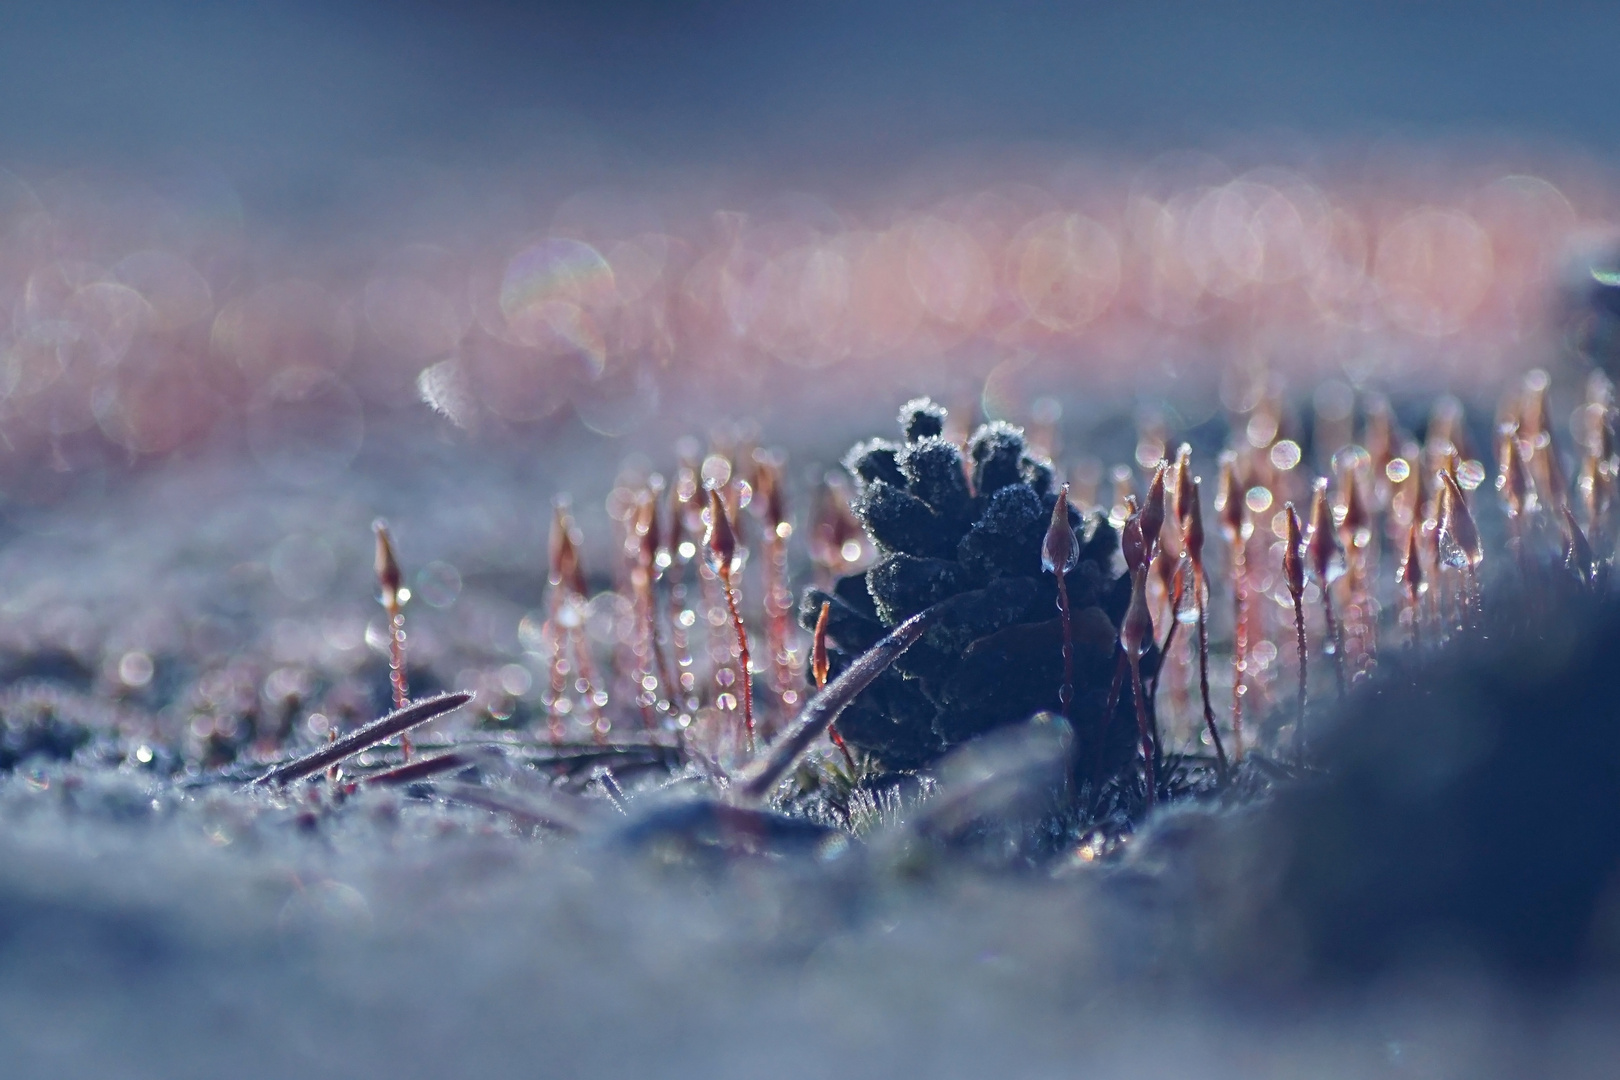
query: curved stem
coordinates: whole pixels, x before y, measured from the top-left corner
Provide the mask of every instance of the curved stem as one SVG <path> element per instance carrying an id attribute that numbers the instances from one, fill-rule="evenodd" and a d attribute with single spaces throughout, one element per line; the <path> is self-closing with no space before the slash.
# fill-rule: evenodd
<path id="1" fill-rule="evenodd" d="M 746 631 L 739 609 L 730 571 L 726 568 L 720 575 L 727 605 L 738 640 L 740 675 L 747 752 L 751 755 L 755 752 L 755 729 L 752 708 L 752 697 L 750 667 L 751 663 Z"/>

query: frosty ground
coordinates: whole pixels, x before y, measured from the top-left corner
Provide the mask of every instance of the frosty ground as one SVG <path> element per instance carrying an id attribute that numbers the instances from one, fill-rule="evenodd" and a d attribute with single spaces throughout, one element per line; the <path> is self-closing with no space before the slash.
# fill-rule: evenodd
<path id="1" fill-rule="evenodd" d="M 962 857 L 927 841 L 905 820 L 803 852 L 724 860 L 682 859 L 616 842 L 617 829 L 564 838 L 484 811 L 369 789 L 335 809 L 226 783 L 83 755 L 69 763 L 30 759 L 0 782 L 0 1051 L 10 1076 L 507 1075 L 784 1075 L 1597 1076 L 1620 1054 L 1612 1023 L 1617 997 L 1593 967 L 1541 981 L 1505 971 L 1468 942 L 1436 946 L 1352 979 L 1317 970 L 1305 954 L 1256 931 L 1276 806 L 1191 806 L 1167 811 L 1110 860 L 1028 868 Z M 388 514 L 409 557 L 456 566 L 463 586 L 451 605 L 412 612 L 412 647 L 424 672 L 446 683 L 517 655 L 517 625 L 542 596 L 545 502 L 556 488 L 544 456 L 420 440 L 392 445 L 378 438 L 350 462 L 294 484 L 277 458 L 226 450 L 131 477 L 113 469 L 104 483 L 32 509 L 13 505 L 0 570 L 11 700 L 43 684 L 87 721 L 174 735 L 179 696 L 197 672 L 229 660 L 257 676 L 315 661 L 360 702 L 376 691 L 378 658 L 363 630 L 378 614 L 369 577 L 369 520 Z M 611 460 L 570 469 L 575 492 L 605 491 Z M 119 670 L 132 651 L 152 660 L 152 678 L 132 687 Z"/>

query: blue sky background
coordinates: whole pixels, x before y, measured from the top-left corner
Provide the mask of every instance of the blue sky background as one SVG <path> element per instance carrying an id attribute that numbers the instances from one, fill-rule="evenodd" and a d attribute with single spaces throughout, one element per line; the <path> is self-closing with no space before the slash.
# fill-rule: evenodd
<path id="1" fill-rule="evenodd" d="M 728 168 L 756 175 L 836 176 L 900 167 L 945 147 L 1045 143 L 1142 151 L 1263 135 L 1326 139 L 1383 136 L 1542 140 L 1608 157 L 1620 139 L 1620 97 L 1614 91 L 1620 3 L 1295 2 L 965 3 L 958 0 L 780 3 L 599 1 L 549 4 L 309 2 L 55 0 L 0 5 L 0 162 L 39 167 L 141 168 L 200 157 L 224 169 L 264 208 L 298 208 L 298 192 L 359 161 L 409 159 L 452 170 L 500 169 L 515 164 Z"/>

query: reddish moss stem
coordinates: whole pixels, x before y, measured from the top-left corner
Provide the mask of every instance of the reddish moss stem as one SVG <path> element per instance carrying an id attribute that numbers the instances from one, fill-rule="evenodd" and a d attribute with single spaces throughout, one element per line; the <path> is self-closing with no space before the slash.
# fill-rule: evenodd
<path id="1" fill-rule="evenodd" d="M 409 699 L 405 652 L 404 613 L 396 606 L 389 611 L 390 643 L 390 679 L 395 710 L 404 708 Z M 414 750 L 408 733 L 401 733 L 400 744 L 405 761 L 409 761 Z"/>
<path id="2" fill-rule="evenodd" d="M 671 708 L 676 708 L 678 688 L 672 681 L 668 661 L 659 639 L 659 623 L 658 604 L 656 590 L 653 582 L 649 582 L 647 587 L 645 616 L 648 645 L 652 655 L 660 688 L 665 696 L 667 705 Z"/>
<path id="3" fill-rule="evenodd" d="M 1296 596 L 1293 601 L 1297 642 L 1299 672 L 1298 677 L 1297 718 L 1295 737 L 1296 746 L 1303 750 L 1307 688 L 1308 650 L 1302 599 Z"/>
<path id="4" fill-rule="evenodd" d="M 752 694 L 750 670 L 751 661 L 745 626 L 738 606 L 737 597 L 729 566 L 721 568 L 720 577 L 732 623 L 737 636 L 739 656 L 739 671 L 747 752 L 751 755 L 755 752 L 755 729 L 752 704 Z"/>
<path id="5" fill-rule="evenodd" d="M 1229 764 L 1217 726 L 1212 706 L 1208 675 L 1208 648 L 1207 613 L 1205 591 L 1206 586 L 1201 563 L 1193 563 L 1199 666 L 1199 681 L 1204 720 L 1215 751 L 1219 773 L 1223 783 L 1227 780 Z"/>
<path id="6" fill-rule="evenodd" d="M 1294 611 L 1299 663 L 1298 711 L 1295 733 L 1296 750 L 1302 755 L 1305 747 L 1304 733 L 1308 660 L 1308 649 L 1304 617 L 1303 598 L 1305 579 L 1305 551 L 1300 523 L 1294 504 L 1285 503 L 1286 533 L 1282 562 L 1283 578 L 1292 600 Z"/>
<path id="7" fill-rule="evenodd" d="M 1101 784 L 1105 760 L 1108 733 L 1118 708 L 1128 662 L 1123 648 L 1116 649 L 1117 657 L 1106 702 L 1106 707 L 1099 730 L 1097 748 L 1093 772 L 1094 783 Z"/>
<path id="8" fill-rule="evenodd" d="M 818 693 L 826 687 L 830 666 L 826 645 L 827 628 L 830 614 L 830 601 L 824 601 L 821 606 L 813 636 L 811 662 L 811 671 Z M 856 772 L 856 765 L 852 754 L 833 721 L 828 724 L 828 737 L 840 751 L 853 777 Z"/>
<path id="9" fill-rule="evenodd" d="M 1334 666 L 1338 695 L 1342 699 L 1347 691 L 1347 680 L 1345 668 L 1345 639 L 1342 623 L 1336 618 L 1330 585 L 1324 576 L 1321 582 L 1327 638 L 1334 650 Z"/>
<path id="10" fill-rule="evenodd" d="M 381 600 L 388 618 L 390 677 L 395 711 L 403 708 L 409 699 L 406 665 L 406 642 L 402 607 L 409 594 L 402 586 L 402 573 L 391 540 L 386 522 L 379 518 L 373 524 L 376 546 L 375 568 L 381 592 Z M 401 749 L 406 762 L 410 759 L 412 748 L 408 735 L 402 732 L 400 738 Z"/>
<path id="11" fill-rule="evenodd" d="M 1055 575 L 1057 588 L 1057 603 L 1060 614 L 1062 641 L 1063 677 L 1059 692 L 1061 710 L 1065 718 L 1071 718 L 1074 680 L 1074 655 L 1073 632 L 1069 599 L 1064 575 L 1060 573 Z"/>
<path id="12" fill-rule="evenodd" d="M 1140 659 L 1131 651 L 1127 649 L 1143 765 L 1145 788 L 1146 809 L 1151 812 L 1156 802 L 1156 780 L 1155 743 L 1148 715 L 1147 703 L 1140 672 Z"/>
<path id="13" fill-rule="evenodd" d="M 1180 591 L 1178 588 L 1169 598 L 1169 613 L 1170 625 L 1163 643 L 1160 647 L 1160 664 L 1154 673 L 1149 692 L 1149 701 L 1155 705 L 1160 682 L 1169 663 L 1172 647 L 1178 631 L 1179 620 L 1177 616 L 1181 608 L 1180 599 Z"/>
<path id="14" fill-rule="evenodd" d="M 1243 711 L 1248 646 L 1246 541 L 1240 537 L 1232 544 L 1232 568 L 1234 605 L 1233 687 L 1232 708 L 1233 760 L 1241 760 L 1244 752 L 1243 727 Z"/>
<path id="15" fill-rule="evenodd" d="M 396 605 L 391 605 L 387 611 L 389 620 L 390 680 L 393 696 L 394 709 L 402 708 L 407 703 L 409 696 L 405 654 L 404 621 L 403 611 Z"/>
<path id="16" fill-rule="evenodd" d="M 794 670 L 789 657 L 788 644 L 792 614 L 792 598 L 788 583 L 786 542 L 773 528 L 767 531 L 766 545 L 767 569 L 770 579 L 767 588 L 769 607 L 767 627 L 767 647 L 771 657 L 774 690 L 780 723 L 785 723 L 788 713 L 786 695 L 793 691 Z"/>

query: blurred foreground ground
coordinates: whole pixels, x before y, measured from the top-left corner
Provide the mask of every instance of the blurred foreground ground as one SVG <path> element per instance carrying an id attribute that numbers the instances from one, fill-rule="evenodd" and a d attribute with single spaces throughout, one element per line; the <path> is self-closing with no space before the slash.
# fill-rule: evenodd
<path id="1" fill-rule="evenodd" d="M 1613 985 L 1511 985 L 1465 949 L 1436 948 L 1355 989 L 1212 984 L 1188 957 L 1231 942 L 1201 914 L 1227 867 L 1199 863 L 1210 835 L 1244 828 L 1243 815 L 1162 823 L 1116 866 L 1001 873 L 913 857 L 896 822 L 872 843 L 695 872 L 521 829 L 487 812 L 368 790 L 329 816 L 181 772 L 165 746 L 198 759 L 239 715 L 287 716 L 297 746 L 384 709 L 387 690 L 368 526 L 387 516 L 411 577 L 410 644 L 418 690 L 460 685 L 521 702 L 537 681 L 527 633 L 544 605 L 550 499 L 571 492 L 594 576 L 613 572 L 606 504 L 619 470 L 669 469 L 680 437 L 754 440 L 786 449 L 799 498 L 853 439 L 888 429 L 900 400 L 931 393 L 961 415 L 1058 424 L 1068 459 L 1132 460 L 1138 419 L 1158 417 L 1173 436 L 1215 425 L 1263 372 L 1291 402 L 1366 390 L 1417 400 L 1449 389 L 1483 422 L 1503 385 L 1535 366 L 1572 391 L 1585 364 L 1612 356 L 1614 317 L 1581 303 L 1620 235 L 1606 6 L 1571 4 L 1533 18 L 1502 5 L 1243 6 L 1242 17 L 1160 4 L 1089 7 L 1053 22 L 1025 9 L 832 5 L 798 23 L 705 4 L 690 20 L 629 5 L 321 10 L 289 4 L 281 19 L 148 5 L 138 18 L 90 1 L 0 17 L 0 387 L 0 715 L 51 705 L 117 736 L 109 756 L 27 763 L 0 779 L 0 1059 L 8 1076 L 627 1075 L 1610 1076 L 1618 1059 Z"/>
<path id="2" fill-rule="evenodd" d="M 484 811 L 367 790 L 330 814 L 182 775 L 173 784 L 137 753 L 143 732 L 200 743 L 199 700 L 313 691 L 366 715 L 387 692 L 374 623 L 368 522 L 389 514 L 418 589 L 410 624 L 415 671 L 425 680 L 496 690 L 508 665 L 524 662 L 521 623 L 542 601 L 548 497 L 562 485 L 600 500 L 618 464 L 609 454 L 568 456 L 378 429 L 337 471 L 307 471 L 327 459 L 229 445 L 10 516 L 0 572 L 11 674 L 53 680 L 82 715 L 110 715 L 126 727 L 122 764 L 28 762 L 0 782 L 0 1050 L 20 1076 L 402 1075 L 631 1073 L 799 1076 L 925 1074 L 1276 1076 L 1604 1076 L 1617 1058 L 1612 986 L 1508 982 L 1466 949 L 1421 952 L 1368 983 L 1275 990 L 1264 980 L 1222 984 L 1198 958 L 1233 948 L 1207 906 L 1247 864 L 1220 860 L 1251 814 L 1170 816 L 1112 866 L 1005 871 L 918 855 L 898 822 L 863 845 L 831 844 L 812 855 L 694 868 L 518 827 Z"/>

